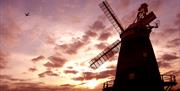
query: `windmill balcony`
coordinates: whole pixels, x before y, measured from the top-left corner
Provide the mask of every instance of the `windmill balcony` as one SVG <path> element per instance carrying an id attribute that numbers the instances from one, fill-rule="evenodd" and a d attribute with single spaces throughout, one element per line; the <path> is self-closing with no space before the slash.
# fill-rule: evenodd
<path id="1" fill-rule="evenodd" d="M 161 79 L 163 87 L 164 87 L 164 91 L 170 91 L 172 87 L 176 85 L 177 84 L 176 80 L 175 75 L 161 75 Z M 108 81 L 103 84 L 103 91 L 112 91 L 113 85 L 113 80 L 109 81 Z"/>

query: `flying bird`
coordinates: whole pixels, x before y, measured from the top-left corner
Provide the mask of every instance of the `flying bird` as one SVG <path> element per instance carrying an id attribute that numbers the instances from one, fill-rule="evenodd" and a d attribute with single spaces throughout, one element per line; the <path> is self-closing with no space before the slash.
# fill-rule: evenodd
<path id="1" fill-rule="evenodd" d="M 24 16 L 29 16 L 31 14 L 28 12 L 24 14 L 26 15 Z"/>

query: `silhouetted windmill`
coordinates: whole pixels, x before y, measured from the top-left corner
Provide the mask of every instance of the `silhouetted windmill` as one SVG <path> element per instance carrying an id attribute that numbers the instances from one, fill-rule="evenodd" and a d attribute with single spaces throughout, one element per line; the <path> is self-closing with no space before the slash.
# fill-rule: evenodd
<path id="1" fill-rule="evenodd" d="M 145 3 L 144 2 L 138 10 L 138 14 L 135 21 L 126 29 L 123 29 L 123 28 L 119 21 L 117 17 L 110 6 L 107 1 L 103 1 L 103 2 L 99 4 L 100 7 L 103 11 L 114 27 L 118 32 L 120 35 L 121 41 L 117 40 L 89 62 L 91 68 L 96 69 L 116 53 L 119 51 L 118 64 L 117 62 L 116 74 L 113 86 L 109 88 L 108 82 L 104 84 L 103 89 L 103 91 L 164 91 L 163 87 L 165 87 L 166 85 L 167 90 L 176 84 L 175 77 L 176 76 L 167 76 L 171 79 L 167 81 L 169 82 L 164 81 L 163 76 L 161 78 L 156 59 L 153 50 L 149 37 L 152 28 L 157 28 L 158 26 L 159 25 L 153 26 L 151 26 L 148 24 L 157 18 L 153 12 L 151 12 L 147 14 L 148 10 L 147 7 L 149 6 Z"/>

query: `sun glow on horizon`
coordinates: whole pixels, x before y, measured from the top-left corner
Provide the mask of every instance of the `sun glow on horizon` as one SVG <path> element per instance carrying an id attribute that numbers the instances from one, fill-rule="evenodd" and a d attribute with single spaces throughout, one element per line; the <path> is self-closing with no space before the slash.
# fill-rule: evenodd
<path id="1" fill-rule="evenodd" d="M 84 85 L 90 89 L 94 89 L 98 84 L 98 81 L 95 79 L 89 81 Z"/>

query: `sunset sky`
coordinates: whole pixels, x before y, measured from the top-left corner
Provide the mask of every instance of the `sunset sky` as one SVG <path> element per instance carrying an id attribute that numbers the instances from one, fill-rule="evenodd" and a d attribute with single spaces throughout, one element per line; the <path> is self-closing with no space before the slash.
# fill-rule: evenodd
<path id="1" fill-rule="evenodd" d="M 101 10 L 98 5 L 103 0 L 0 0 L 0 91 L 101 91 L 103 83 L 109 80 L 113 80 L 116 67 L 118 54 L 114 56 L 111 60 L 104 63 L 99 69 L 95 70 L 90 68 L 88 62 L 97 55 L 110 44 L 119 39 L 119 35 L 114 29 L 112 25 Z M 161 74 L 175 74 L 178 83 L 180 83 L 180 0 L 107 0 L 115 12 L 124 28 L 128 27 L 136 17 L 137 10 L 142 3 L 146 2 L 149 6 L 149 11 L 152 11 L 156 14 L 157 18 L 160 22 L 159 28 L 152 30 L 150 38 L 152 43 Z M 180 88 L 180 84 L 177 84 L 174 89 Z M 26 12 L 30 12 L 30 16 L 25 16 Z"/>

